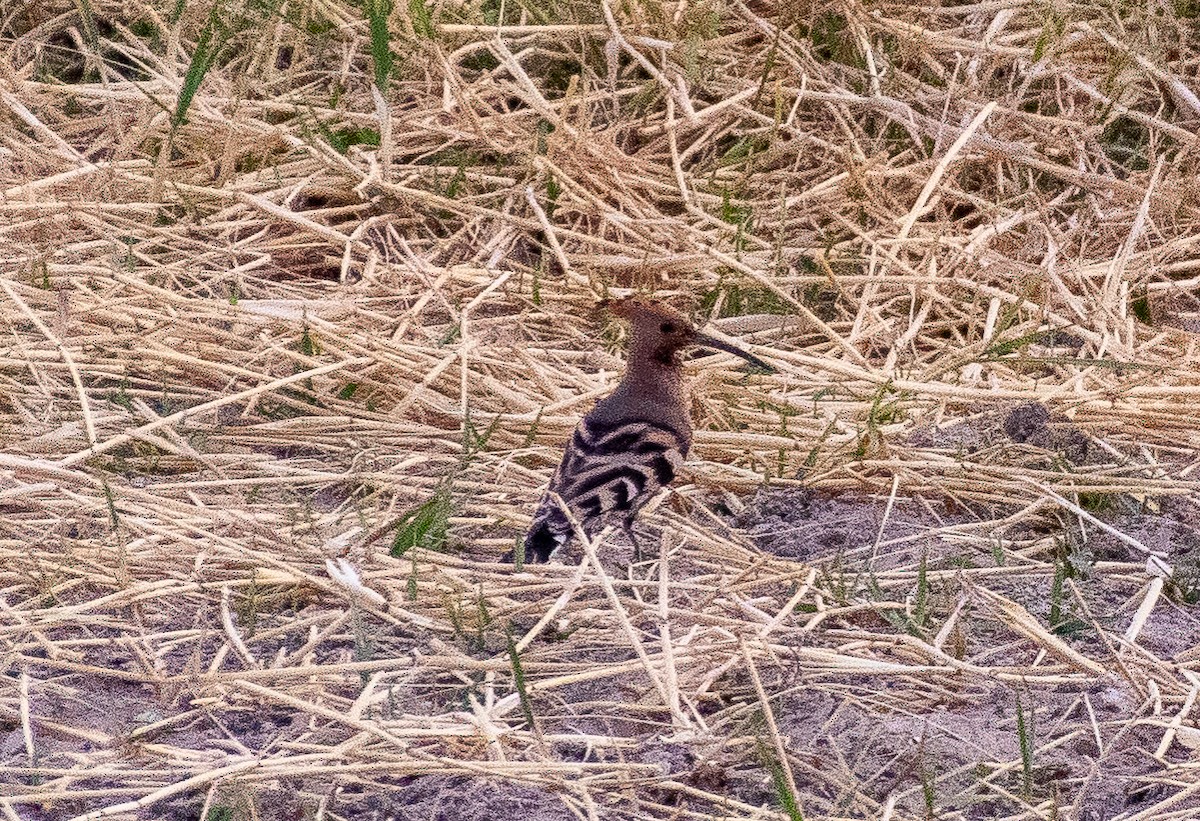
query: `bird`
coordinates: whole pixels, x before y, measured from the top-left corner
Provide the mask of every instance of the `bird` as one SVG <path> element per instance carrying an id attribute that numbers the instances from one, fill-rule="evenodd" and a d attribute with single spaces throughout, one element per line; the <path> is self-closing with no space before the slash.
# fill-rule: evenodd
<path id="1" fill-rule="evenodd" d="M 680 353 L 687 348 L 700 347 L 733 353 L 765 373 L 775 369 L 759 357 L 700 330 L 682 313 L 658 301 L 640 296 L 601 301 L 600 306 L 630 325 L 627 366 L 618 388 L 597 403 L 578 423 L 524 538 L 524 561 L 541 564 L 570 542 L 575 530 L 555 497 L 561 498 L 589 537 L 616 519 L 633 545 L 635 562 L 642 554 L 632 527 L 641 508 L 674 479 L 690 450 L 692 435 L 689 394 L 680 363 Z M 503 558 L 515 562 L 516 549 Z"/>

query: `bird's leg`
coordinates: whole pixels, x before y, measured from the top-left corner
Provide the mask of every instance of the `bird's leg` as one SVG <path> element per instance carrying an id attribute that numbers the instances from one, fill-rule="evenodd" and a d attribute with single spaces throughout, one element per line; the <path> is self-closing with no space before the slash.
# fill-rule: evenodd
<path id="1" fill-rule="evenodd" d="M 633 546 L 633 562 L 637 563 L 643 560 L 641 549 L 635 533 L 634 524 L 634 516 L 629 516 L 622 521 L 622 529 L 625 534 Z"/>

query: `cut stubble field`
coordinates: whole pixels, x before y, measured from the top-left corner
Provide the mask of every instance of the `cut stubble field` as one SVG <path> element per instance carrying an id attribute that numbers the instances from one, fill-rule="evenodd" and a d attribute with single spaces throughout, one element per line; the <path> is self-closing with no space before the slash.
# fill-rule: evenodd
<path id="1" fill-rule="evenodd" d="M 1188 819 L 1200 817 L 1200 478 L 1200 151 L 1200 9 L 1190 0 L 1144 5 L 1007 1 L 947 5 L 583 0 L 273 0 L 247 3 L 21 0 L 0 5 L 0 750 L 0 821 L 110 819 L 568 819 Z M 619 530 L 578 545 L 559 563 L 518 568 L 497 561 L 520 538 L 576 421 L 614 385 L 623 365 L 623 330 L 594 306 L 625 293 L 654 294 L 771 361 L 776 374 L 753 373 L 725 354 L 689 358 L 697 439 L 682 476 L 639 521 L 640 563 Z"/>

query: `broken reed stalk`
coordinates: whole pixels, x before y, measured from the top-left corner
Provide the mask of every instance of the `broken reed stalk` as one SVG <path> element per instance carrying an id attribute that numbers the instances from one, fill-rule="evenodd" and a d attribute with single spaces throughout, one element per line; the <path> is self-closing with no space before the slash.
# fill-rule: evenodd
<path id="1" fill-rule="evenodd" d="M 1099 800 L 1097 778 L 1062 779 L 1044 793 L 1016 748 L 990 748 L 960 725 L 1019 686 L 1037 690 L 1034 762 L 1106 770 L 1135 742 L 1169 764 L 1191 744 L 1195 648 L 1176 645 L 1195 630 L 1186 565 L 1151 582 L 1141 550 L 1153 536 L 1114 516 L 1131 504 L 1148 519 L 1196 506 L 1197 311 L 1194 50 L 1178 5 L 1150 11 L 1072 7 L 1069 16 L 1038 3 L 861 9 L 820 3 L 808 14 L 750 4 L 577 8 L 543 21 L 532 7 L 411 3 L 386 13 L 340 0 L 266 19 L 217 20 L 203 4 L 167 19 L 152 4 L 54 0 L 0 19 L 0 110 L 7 119 L 0 175 L 5 340 L 0 346 L 0 650 L 20 676 L 0 684 L 0 715 L 22 733 L 0 766 L 0 814 L 21 818 L 33 804 L 81 817 L 116 817 L 196 798 L 207 814 L 284 783 L 297 815 L 359 791 L 386 797 L 430 783 L 517 785 L 558 810 L 596 818 L 635 795 L 640 813 L 786 817 L 780 794 L 756 794 L 754 704 L 778 705 L 770 745 L 807 817 L 919 812 L 997 800 L 1012 819 L 1079 813 Z M 618 570 L 620 546 L 608 543 L 579 565 L 518 574 L 493 562 L 523 530 L 565 438 L 623 365 L 616 333 L 591 312 L 603 292 L 656 291 L 772 353 L 781 373 L 745 382 L 737 370 L 697 360 L 696 441 L 686 481 L 647 521 L 669 535 L 645 576 Z M 711 510 L 743 508 L 762 485 L 842 494 L 872 526 L 839 548 L 787 514 L 759 536 L 789 538 L 790 556 L 762 554 Z M 1004 412 L 1021 402 L 1040 402 L 1089 443 L 1083 461 L 998 434 Z M 401 519 L 448 486 L 452 504 L 437 515 L 454 553 L 437 552 L 416 533 L 403 557 L 350 532 Z M 1147 764 L 1130 782 L 1155 785 L 1131 818 L 1193 812 L 1200 784 L 1192 768 Z M 343 552 L 384 602 L 362 599 L 360 636 L 323 561 Z M 925 728 L 947 742 L 925 779 L 873 760 L 875 738 L 901 763 Z M 1067 581 L 1058 625 L 1046 607 L 1067 533 L 1089 535 L 1076 557 L 1092 575 Z M 695 767 L 668 773 L 650 761 L 656 744 L 689 744 Z M 917 507 L 934 521 L 914 534 L 900 528 Z M 248 718 L 288 717 L 260 737 Z M 145 701 L 123 715 L 115 690 Z M 1086 547 L 1119 542 L 1089 565 Z M 820 742 L 828 767 L 805 764 Z M 920 578 L 923 619 L 911 615 Z"/>

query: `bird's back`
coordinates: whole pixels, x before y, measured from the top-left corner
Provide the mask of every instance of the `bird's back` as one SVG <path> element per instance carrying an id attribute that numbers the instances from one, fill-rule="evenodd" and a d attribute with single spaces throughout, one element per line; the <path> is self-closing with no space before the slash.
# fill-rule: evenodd
<path id="1" fill-rule="evenodd" d="M 638 412 L 637 404 L 614 402 L 611 396 L 597 405 L 577 426 L 545 496 L 537 510 L 525 543 L 526 557 L 532 561 L 546 561 L 554 551 L 567 542 L 573 533 L 570 523 L 551 494 L 557 494 L 567 505 L 589 535 L 615 516 L 629 523 L 643 505 L 674 479 L 688 452 L 691 436 L 690 425 L 685 414 L 681 421 L 664 419 L 665 414 Z"/>

